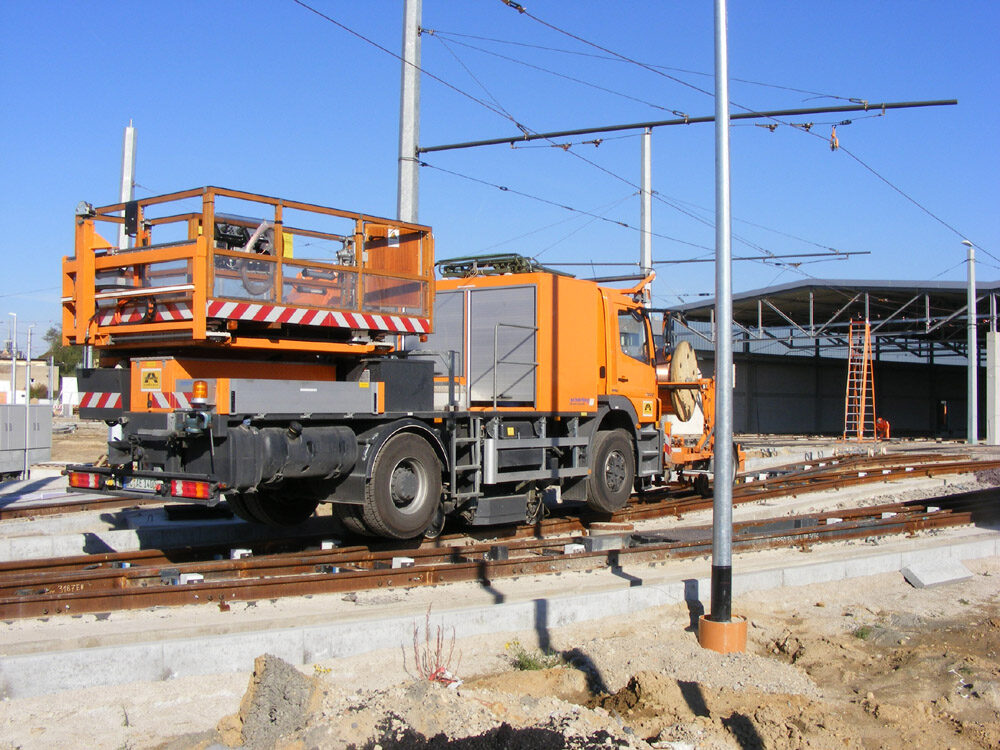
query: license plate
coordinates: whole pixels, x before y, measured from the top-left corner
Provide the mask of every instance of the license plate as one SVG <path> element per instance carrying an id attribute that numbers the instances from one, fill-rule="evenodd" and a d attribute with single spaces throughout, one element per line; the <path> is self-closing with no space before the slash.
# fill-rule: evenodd
<path id="1" fill-rule="evenodd" d="M 123 489 L 127 490 L 143 492 L 156 492 L 157 486 L 162 483 L 156 479 L 141 477 L 133 477 L 126 479 L 123 483 Z"/>

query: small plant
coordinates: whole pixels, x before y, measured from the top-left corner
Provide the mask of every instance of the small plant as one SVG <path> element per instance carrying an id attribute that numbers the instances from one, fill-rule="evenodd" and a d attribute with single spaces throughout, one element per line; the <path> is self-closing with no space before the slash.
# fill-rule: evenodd
<path id="1" fill-rule="evenodd" d="M 505 644 L 505 648 L 509 653 L 507 657 L 515 669 L 521 671 L 536 671 L 550 668 L 564 664 L 564 659 L 560 654 L 549 649 L 544 650 L 538 649 L 527 650 L 517 639 Z"/>
<path id="2" fill-rule="evenodd" d="M 413 627 L 413 642 L 412 642 L 414 666 L 417 679 L 439 682 L 446 685 L 456 685 L 461 682 L 450 672 L 456 637 L 454 626 L 451 633 L 450 642 L 446 643 L 447 639 L 444 630 L 440 625 L 436 626 L 434 636 L 431 635 L 430 615 L 431 606 L 426 611 L 423 638 L 421 638 L 420 627 L 415 623 Z M 406 651 L 403 647 L 404 670 L 406 670 Z M 459 653 L 459 664 L 462 657 Z"/>
<path id="3" fill-rule="evenodd" d="M 870 626 L 866 625 L 861 625 L 855 629 L 852 633 L 853 636 L 861 640 L 867 640 L 871 638 L 874 633 L 874 629 Z"/>

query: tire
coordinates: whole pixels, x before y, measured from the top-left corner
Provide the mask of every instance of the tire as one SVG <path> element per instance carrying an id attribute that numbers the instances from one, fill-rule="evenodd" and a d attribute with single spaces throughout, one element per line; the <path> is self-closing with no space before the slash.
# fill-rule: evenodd
<path id="1" fill-rule="evenodd" d="M 359 505 L 334 503 L 332 506 L 332 513 L 336 517 L 347 532 L 354 535 L 370 537 L 374 535 L 371 529 L 368 528 L 364 521 L 363 514 L 363 508 Z"/>
<path id="2" fill-rule="evenodd" d="M 377 535 L 390 538 L 409 539 L 422 535 L 431 525 L 440 511 L 442 487 L 442 468 L 437 456 L 428 442 L 420 436 L 410 433 L 401 433 L 392 437 L 383 445 L 375 459 L 365 491 L 363 518 L 366 526 Z"/>
<path id="3" fill-rule="evenodd" d="M 247 506 L 245 493 L 231 493 L 226 496 L 226 503 L 229 508 L 236 517 L 249 523 L 262 523 L 256 516 L 252 514 Z"/>
<path id="4" fill-rule="evenodd" d="M 262 523 L 272 526 L 293 526 L 303 522 L 312 516 L 318 505 L 318 501 L 312 493 L 298 491 L 297 487 L 285 485 L 273 488 L 259 488 L 257 492 L 244 494 L 247 511 Z"/>
<path id="5" fill-rule="evenodd" d="M 707 499 L 713 497 L 713 490 L 709 480 L 706 474 L 698 474 L 694 476 L 693 487 L 694 491 L 703 498 Z"/>
<path id="6" fill-rule="evenodd" d="M 631 440 L 625 430 L 617 429 L 598 432 L 592 440 L 591 449 L 590 472 L 587 482 L 587 506 L 593 510 L 603 513 L 612 513 L 625 507 L 632 494 L 635 472 L 635 458 Z"/>

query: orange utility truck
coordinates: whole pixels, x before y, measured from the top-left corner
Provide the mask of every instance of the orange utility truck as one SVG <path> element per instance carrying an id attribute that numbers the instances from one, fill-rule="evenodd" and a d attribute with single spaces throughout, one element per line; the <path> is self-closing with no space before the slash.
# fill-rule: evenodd
<path id="1" fill-rule="evenodd" d="M 540 519 L 545 503 L 579 502 L 605 514 L 622 508 L 633 495 L 681 473 L 695 478 L 711 468 L 712 432 L 708 408 L 701 436 L 673 437 L 667 415 L 688 419 L 695 403 L 711 399 L 713 381 L 700 378 L 691 353 L 658 365 L 641 288 L 615 289 L 549 271 L 514 255 L 444 263 L 445 279 L 435 280 L 431 228 L 322 206 L 209 187 L 100 208 L 78 206 L 75 255 L 63 262 L 63 342 L 94 347 L 100 366 L 80 371 L 81 417 L 106 420 L 110 427 L 107 464 L 68 467 L 70 488 L 118 494 L 147 493 L 211 505 L 224 501 L 245 520 L 276 525 L 300 523 L 325 502 L 351 531 L 393 538 L 435 534 L 450 514 L 476 526 Z M 98 223 L 125 225 L 130 247 L 117 248 L 97 234 Z"/>

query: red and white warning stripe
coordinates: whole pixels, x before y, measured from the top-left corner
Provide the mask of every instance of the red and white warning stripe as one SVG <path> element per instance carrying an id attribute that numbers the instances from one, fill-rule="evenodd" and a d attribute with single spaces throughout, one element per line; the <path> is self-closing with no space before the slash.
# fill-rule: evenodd
<path id="1" fill-rule="evenodd" d="M 194 317 L 188 302 L 177 302 L 175 303 L 164 303 L 156 305 L 151 321 L 147 321 L 147 314 L 148 310 L 145 305 L 131 304 L 118 308 L 104 308 L 98 316 L 98 324 L 104 326 L 145 322 L 169 322 L 185 320 L 190 320 Z"/>
<path id="2" fill-rule="evenodd" d="M 371 314 L 329 311 L 255 303 L 246 303 L 212 300 L 207 303 L 207 317 L 271 323 L 275 322 L 292 324 L 421 334 L 429 332 L 429 320 L 422 318 L 407 316 Z"/>
<path id="3" fill-rule="evenodd" d="M 149 403 L 151 408 L 166 409 L 181 409 L 186 410 L 191 408 L 190 398 L 192 394 L 181 392 L 149 392 Z"/>
<path id="4" fill-rule="evenodd" d="M 83 392 L 80 404 L 80 408 L 121 408 L 122 402 L 122 394 L 110 392 Z"/>

